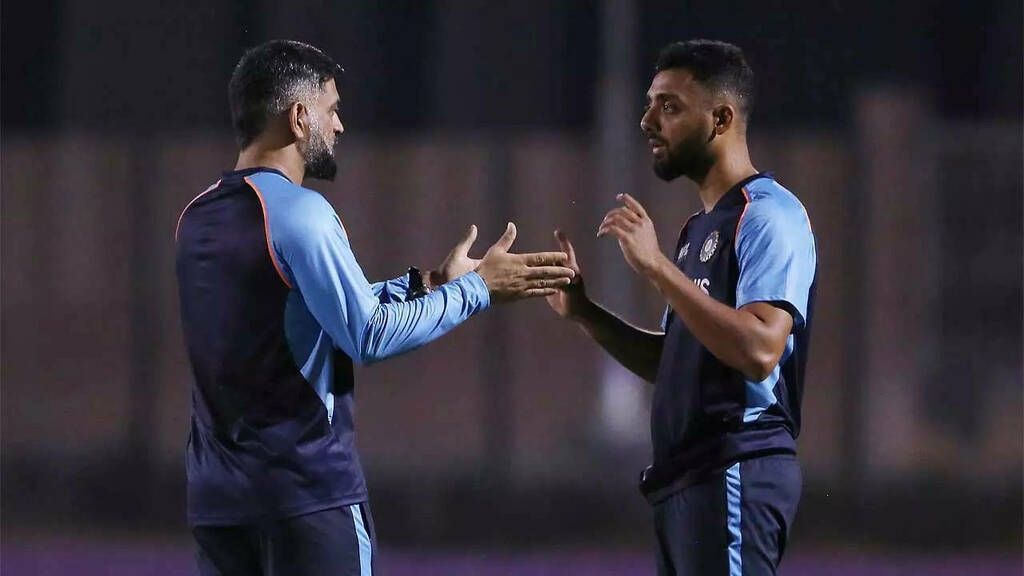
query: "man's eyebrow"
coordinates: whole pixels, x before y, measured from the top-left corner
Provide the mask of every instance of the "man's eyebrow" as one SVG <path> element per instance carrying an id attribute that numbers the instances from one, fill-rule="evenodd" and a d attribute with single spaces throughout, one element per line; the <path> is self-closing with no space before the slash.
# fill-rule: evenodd
<path id="1" fill-rule="evenodd" d="M 681 101 L 682 99 L 677 95 L 673 93 L 669 92 L 657 92 L 653 94 L 649 92 L 646 96 L 648 101 L 652 101 L 657 99 L 668 100 L 674 100 Z"/>

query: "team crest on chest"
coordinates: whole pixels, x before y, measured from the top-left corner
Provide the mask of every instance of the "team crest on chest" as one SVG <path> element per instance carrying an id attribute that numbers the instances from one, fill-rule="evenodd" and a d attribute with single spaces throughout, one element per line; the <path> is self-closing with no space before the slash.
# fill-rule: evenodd
<path id="1" fill-rule="evenodd" d="M 714 255 L 719 245 L 719 231 L 715 230 L 708 236 L 704 242 L 700 252 L 699 258 L 702 263 L 708 262 Z"/>
<path id="2" fill-rule="evenodd" d="M 679 252 L 677 256 L 677 262 L 685 261 L 688 255 L 690 243 L 686 242 L 682 247 Z"/>

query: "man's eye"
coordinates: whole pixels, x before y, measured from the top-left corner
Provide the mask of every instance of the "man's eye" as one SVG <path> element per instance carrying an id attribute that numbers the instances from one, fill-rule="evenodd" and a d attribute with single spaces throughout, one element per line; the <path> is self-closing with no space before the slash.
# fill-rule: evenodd
<path id="1" fill-rule="evenodd" d="M 667 103 L 662 106 L 663 111 L 668 113 L 672 113 L 676 111 L 676 108 L 673 104 Z"/>

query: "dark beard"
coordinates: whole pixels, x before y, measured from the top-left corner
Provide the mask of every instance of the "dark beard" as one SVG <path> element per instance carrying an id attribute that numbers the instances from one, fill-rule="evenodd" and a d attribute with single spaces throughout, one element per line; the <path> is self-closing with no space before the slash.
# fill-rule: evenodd
<path id="1" fill-rule="evenodd" d="M 333 182 L 337 172 L 337 164 L 334 157 L 332 148 L 327 143 L 325 138 L 316 126 L 314 126 L 308 143 L 302 151 L 305 167 L 304 176 Z"/>
<path id="2" fill-rule="evenodd" d="M 654 159 L 653 170 L 658 177 L 665 181 L 671 181 L 680 176 L 685 176 L 696 182 L 702 181 L 707 174 L 714 162 L 709 147 L 710 138 L 704 138 L 699 133 L 695 133 L 690 137 L 684 140 L 677 145 L 667 149 L 665 158 L 660 160 Z"/>

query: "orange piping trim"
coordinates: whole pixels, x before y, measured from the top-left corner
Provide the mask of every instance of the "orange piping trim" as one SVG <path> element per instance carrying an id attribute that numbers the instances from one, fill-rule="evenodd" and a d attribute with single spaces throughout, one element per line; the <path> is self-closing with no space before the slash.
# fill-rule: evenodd
<path id="1" fill-rule="evenodd" d="M 214 189 L 220 184 L 221 180 L 219 180 L 213 184 L 201 193 L 195 197 L 188 203 L 179 216 L 176 226 L 174 237 L 177 242 L 178 235 L 180 228 L 181 222 L 185 213 L 191 205 L 195 202 L 201 197 Z"/>
<path id="2" fill-rule="evenodd" d="M 253 183 L 249 177 L 245 177 L 244 179 L 256 193 L 260 203 L 263 215 L 265 228 L 265 234 L 268 252 L 271 261 L 280 278 L 289 289 L 293 288 L 283 272 L 275 256 L 271 242 L 269 226 L 269 220 L 264 199 L 258 187 Z"/>
<path id="3" fill-rule="evenodd" d="M 734 236 L 733 250 L 735 251 L 738 247 L 738 237 L 742 223 L 742 222 L 751 203 L 750 195 L 745 187 L 743 187 L 742 192 L 746 201 L 746 203 L 738 221 Z"/>

